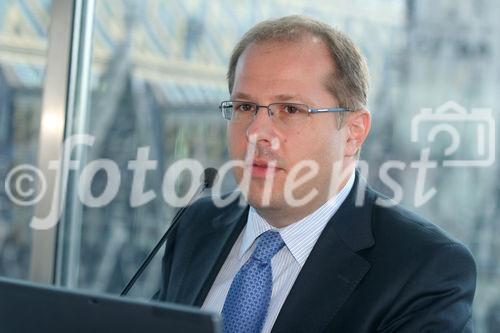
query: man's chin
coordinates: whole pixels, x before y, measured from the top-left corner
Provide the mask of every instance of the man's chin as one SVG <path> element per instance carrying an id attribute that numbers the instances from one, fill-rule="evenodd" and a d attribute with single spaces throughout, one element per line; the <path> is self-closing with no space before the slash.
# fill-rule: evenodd
<path id="1" fill-rule="evenodd" d="M 254 208 L 260 210 L 269 210 L 278 209 L 283 207 L 283 201 L 276 197 L 275 193 L 269 197 L 264 196 L 261 194 L 252 193 L 250 190 L 246 197 L 247 202 Z"/>

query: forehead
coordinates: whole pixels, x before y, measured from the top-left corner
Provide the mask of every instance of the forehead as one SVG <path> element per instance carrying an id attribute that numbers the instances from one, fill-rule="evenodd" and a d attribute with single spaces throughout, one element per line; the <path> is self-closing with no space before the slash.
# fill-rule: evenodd
<path id="1" fill-rule="evenodd" d="M 325 72 L 333 69 L 334 66 L 332 58 L 326 44 L 321 38 L 309 34 L 292 41 L 284 40 L 276 40 L 253 42 L 244 50 L 238 60 L 236 68 L 236 74 L 243 69 L 257 69 L 261 67 L 267 67 L 271 66 L 276 71 L 297 66 L 311 68 L 321 68 Z"/>
<path id="2" fill-rule="evenodd" d="M 310 35 L 306 35 L 296 41 L 276 41 L 254 42 L 245 49 L 238 61 L 235 72 L 235 80 L 233 88 L 233 94 L 260 95 L 266 94 L 271 96 L 297 94 L 313 97 L 318 92 L 323 93 L 327 92 L 325 82 L 327 78 L 334 70 L 333 60 L 326 45 L 320 38 Z"/>

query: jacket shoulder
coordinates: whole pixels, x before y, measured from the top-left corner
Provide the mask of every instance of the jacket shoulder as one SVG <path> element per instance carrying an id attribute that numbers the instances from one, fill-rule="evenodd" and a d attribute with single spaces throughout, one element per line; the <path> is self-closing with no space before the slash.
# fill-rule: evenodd
<path id="1" fill-rule="evenodd" d="M 424 261 L 428 260 L 434 256 L 439 252 L 452 248 L 456 259 L 464 260 L 474 263 L 473 257 L 470 251 L 463 243 L 434 223 L 416 213 L 411 211 L 399 204 L 388 207 L 377 204 L 375 200 L 373 204 L 372 217 L 372 230 L 376 245 L 378 256 L 382 253 L 388 257 L 396 261 L 405 260 L 408 265 L 415 264 L 420 264 Z M 381 194 L 375 192 L 375 197 L 384 198 Z"/>
<path id="2" fill-rule="evenodd" d="M 406 244 L 419 243 L 420 245 L 437 246 L 453 244 L 457 243 L 461 244 L 461 242 L 443 229 L 437 225 L 420 215 L 406 208 L 399 204 L 395 204 L 390 206 L 381 205 L 377 199 L 373 202 L 372 219 L 372 226 L 375 238 L 389 238 L 393 241 L 400 242 Z M 383 195 L 375 192 L 377 198 L 385 199 Z"/>

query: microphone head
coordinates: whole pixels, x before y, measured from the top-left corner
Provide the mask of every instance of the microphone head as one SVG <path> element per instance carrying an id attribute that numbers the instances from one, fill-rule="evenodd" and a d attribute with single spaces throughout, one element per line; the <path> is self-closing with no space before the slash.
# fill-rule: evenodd
<path id="1" fill-rule="evenodd" d="M 204 185 L 204 189 L 207 189 L 212 187 L 217 177 L 218 172 L 217 169 L 209 167 L 210 168 L 206 168 L 203 173 L 203 179 L 202 181 Z"/>

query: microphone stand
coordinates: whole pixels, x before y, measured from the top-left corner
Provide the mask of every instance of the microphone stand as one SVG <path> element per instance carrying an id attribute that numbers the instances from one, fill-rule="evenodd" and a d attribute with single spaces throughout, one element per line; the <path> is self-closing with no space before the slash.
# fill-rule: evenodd
<path id="1" fill-rule="evenodd" d="M 203 177 L 204 181 L 199 187 L 195 195 L 192 197 L 187 205 L 178 210 L 173 219 L 171 224 L 158 242 L 142 263 L 137 271 L 121 292 L 120 296 L 124 296 L 128 294 L 129 291 L 135 283 L 138 278 L 139 278 L 168 238 L 171 232 L 175 227 L 184 213 L 191 205 L 194 199 L 201 193 L 205 190 L 212 187 L 214 182 L 217 175 L 217 170 L 213 168 L 208 168 L 204 170 Z"/>

